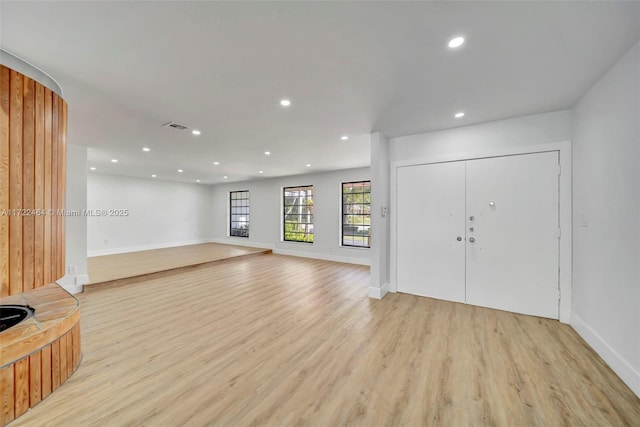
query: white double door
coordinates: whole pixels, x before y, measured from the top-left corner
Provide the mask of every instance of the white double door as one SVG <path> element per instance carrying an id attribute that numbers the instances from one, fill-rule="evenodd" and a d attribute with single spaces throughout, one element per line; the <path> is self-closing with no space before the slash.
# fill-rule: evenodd
<path id="1" fill-rule="evenodd" d="M 397 168 L 396 265 L 396 289 L 401 292 L 556 319 L 559 313 L 559 192 L 559 152 L 540 153 L 401 167 Z"/>

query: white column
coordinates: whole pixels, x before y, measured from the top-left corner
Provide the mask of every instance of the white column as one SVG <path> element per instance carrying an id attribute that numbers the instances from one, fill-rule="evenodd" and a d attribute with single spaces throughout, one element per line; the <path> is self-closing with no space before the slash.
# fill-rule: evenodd
<path id="1" fill-rule="evenodd" d="M 371 137 L 371 220 L 371 279 L 369 293 L 370 298 L 382 299 L 388 291 L 389 283 L 390 240 L 389 207 L 390 182 L 389 171 L 389 143 L 386 137 L 381 133 L 373 133 Z"/>

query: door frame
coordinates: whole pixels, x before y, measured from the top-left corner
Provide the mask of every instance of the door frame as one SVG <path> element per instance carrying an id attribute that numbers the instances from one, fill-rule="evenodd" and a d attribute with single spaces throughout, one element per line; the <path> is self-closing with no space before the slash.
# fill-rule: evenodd
<path id="1" fill-rule="evenodd" d="M 404 161 L 391 162 L 390 167 L 390 280 L 388 292 L 397 292 L 397 176 L 398 168 L 411 166 L 488 158 L 558 151 L 561 171 L 559 182 L 559 221 L 561 232 L 559 240 L 559 289 L 560 293 L 559 310 L 559 320 L 563 323 L 570 323 L 571 317 L 572 293 L 572 201 L 571 192 L 572 180 L 571 141 L 562 141 L 560 142 L 526 146 L 490 148 L 464 152 L 436 155 Z"/>

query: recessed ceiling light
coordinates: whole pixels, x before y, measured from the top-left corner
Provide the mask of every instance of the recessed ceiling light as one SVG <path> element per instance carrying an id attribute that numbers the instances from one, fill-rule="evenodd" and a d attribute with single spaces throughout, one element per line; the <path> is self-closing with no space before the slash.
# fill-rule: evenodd
<path id="1" fill-rule="evenodd" d="M 341 140 L 348 140 L 349 138 L 349 137 L 345 135 L 346 136 L 341 136 Z"/>
<path id="2" fill-rule="evenodd" d="M 217 161 L 214 161 L 213 163 L 214 165 L 218 165 L 221 164 Z"/>
<path id="3" fill-rule="evenodd" d="M 193 131 L 192 129 L 192 134 L 196 136 L 201 135 L 201 131 L 200 131 L 196 129 L 194 129 Z"/>
<path id="4" fill-rule="evenodd" d="M 264 153 L 265 155 L 269 155 L 272 153 L 269 151 L 265 151 Z"/>
<path id="5" fill-rule="evenodd" d="M 157 175 L 156 174 L 152 174 L 151 176 L 152 178 L 156 178 Z"/>
<path id="6" fill-rule="evenodd" d="M 287 99 L 283 99 L 280 101 L 280 105 L 284 107 L 287 107 L 291 105 L 291 101 Z"/>
<path id="7" fill-rule="evenodd" d="M 143 146 L 142 151 L 146 152 L 150 152 L 151 151 L 150 148 L 146 147 L 144 147 Z"/>
<path id="8" fill-rule="evenodd" d="M 227 179 L 229 177 L 227 176 L 223 176 L 223 179 Z"/>
<path id="9" fill-rule="evenodd" d="M 198 183 L 202 182 L 198 179 L 195 181 Z"/>
<path id="10" fill-rule="evenodd" d="M 96 169 L 96 167 L 90 167 L 90 170 L 95 171 Z"/>
<path id="11" fill-rule="evenodd" d="M 461 118 L 465 116 L 465 113 L 463 112 L 459 112 L 455 114 L 454 117 L 457 118 Z"/>
<path id="12" fill-rule="evenodd" d="M 458 36 L 453 38 L 449 41 L 448 46 L 451 48 L 455 48 L 459 47 L 463 44 L 465 40 L 464 37 Z"/>
<path id="13" fill-rule="evenodd" d="M 184 171 L 181 169 L 176 170 L 180 173 L 181 173 Z"/>
<path id="14" fill-rule="evenodd" d="M 111 159 L 111 162 L 114 163 L 118 163 L 118 160 L 116 159 Z"/>
<path id="15" fill-rule="evenodd" d="M 262 174 L 265 172 L 261 170 L 257 173 Z"/>
<path id="16" fill-rule="evenodd" d="M 306 167 L 311 167 L 311 164 L 306 164 Z"/>

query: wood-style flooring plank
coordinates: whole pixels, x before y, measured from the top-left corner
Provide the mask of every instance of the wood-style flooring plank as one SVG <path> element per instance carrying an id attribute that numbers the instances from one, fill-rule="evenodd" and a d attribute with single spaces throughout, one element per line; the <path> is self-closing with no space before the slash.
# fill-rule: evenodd
<path id="1" fill-rule="evenodd" d="M 51 425 L 294 426 L 639 426 L 640 401 L 569 326 L 550 320 L 402 294 L 388 294 L 382 301 L 368 299 L 369 271 L 367 267 L 269 254 L 238 259 L 124 286 L 93 288 L 81 295 L 83 362 L 65 384 L 11 426 Z"/>

